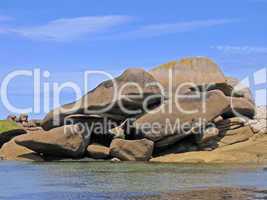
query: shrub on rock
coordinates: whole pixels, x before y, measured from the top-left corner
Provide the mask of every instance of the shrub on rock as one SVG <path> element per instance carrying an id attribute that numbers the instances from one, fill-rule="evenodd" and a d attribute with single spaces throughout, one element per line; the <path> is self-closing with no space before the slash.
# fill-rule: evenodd
<path id="1" fill-rule="evenodd" d="M 0 120 L 0 149 L 2 145 L 9 141 L 13 138 L 19 135 L 25 134 L 26 132 L 22 127 L 17 125 L 15 122 L 8 120 Z"/>

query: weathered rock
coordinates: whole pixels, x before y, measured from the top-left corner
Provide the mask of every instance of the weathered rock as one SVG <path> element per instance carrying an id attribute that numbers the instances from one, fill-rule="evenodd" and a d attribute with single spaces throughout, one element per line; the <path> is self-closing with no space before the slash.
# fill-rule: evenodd
<path id="1" fill-rule="evenodd" d="M 233 87 L 230 85 L 229 85 L 225 82 L 223 83 L 211 83 L 199 85 L 195 85 L 189 88 L 191 92 L 206 92 L 214 90 L 219 90 L 223 92 L 225 96 L 231 96 L 233 91 Z"/>
<path id="2" fill-rule="evenodd" d="M 22 126 L 26 128 L 31 128 L 40 127 L 40 122 L 41 124 L 40 120 L 28 120 L 30 121 L 25 121 L 21 122 Z"/>
<path id="3" fill-rule="evenodd" d="M 254 104 L 254 100 L 251 92 L 249 88 L 244 85 L 237 79 L 231 77 L 227 77 L 226 79 L 226 83 L 232 87 L 233 88 L 232 95 L 229 96 L 238 97 L 242 97 L 247 100 L 253 104 Z"/>
<path id="4" fill-rule="evenodd" d="M 195 139 L 197 144 L 202 144 L 207 142 L 211 140 L 216 138 L 219 134 L 219 129 L 215 127 L 210 127 L 206 128 L 204 132 L 200 133 L 195 135 Z"/>
<path id="5" fill-rule="evenodd" d="M 0 120 L 0 148 L 5 143 L 9 141 L 13 138 L 19 135 L 25 134 L 26 132 L 21 126 L 17 125 L 14 121 L 6 120 Z"/>
<path id="6" fill-rule="evenodd" d="M 216 122 L 215 124 L 217 128 L 221 131 L 227 130 L 231 130 L 243 127 L 246 123 L 247 123 L 248 119 L 243 117 L 234 117 L 232 118 L 224 119 Z"/>
<path id="7" fill-rule="evenodd" d="M 238 143 L 232 145 L 226 146 L 216 149 L 212 151 L 205 151 L 191 152 L 174 154 L 170 154 L 162 156 L 157 157 L 149 160 L 153 162 L 176 163 L 220 163 L 233 164 L 231 163 L 240 164 L 267 164 L 267 144 L 266 146 L 267 138 L 266 134 L 259 135 L 255 135 L 247 141 Z"/>
<path id="8" fill-rule="evenodd" d="M 155 142 L 161 141 L 166 138 L 168 141 L 165 145 L 171 145 L 191 134 L 194 129 L 210 122 L 219 116 L 229 108 L 229 103 L 227 99 L 224 94 L 220 91 L 215 90 L 207 93 L 206 96 L 193 99 L 192 97 L 186 97 L 178 99 L 179 107 L 177 106 L 175 101 L 171 102 L 170 100 L 156 110 L 148 113 L 136 120 L 133 125 L 134 129 L 133 130 L 136 135 L 140 137 L 144 137 L 151 140 Z M 191 111 L 189 112 L 183 112 L 185 111 Z M 192 111 L 196 111 L 193 114 Z M 173 137 L 170 140 L 169 137 Z"/>
<path id="9" fill-rule="evenodd" d="M 156 68 L 151 70 L 150 72 L 153 76 L 157 80 L 164 86 L 166 93 L 169 89 L 176 90 L 179 85 L 186 83 L 191 83 L 188 87 L 192 87 L 192 83 L 196 85 L 208 84 L 213 83 L 225 83 L 225 78 L 223 74 L 217 65 L 211 60 L 207 58 L 203 57 L 194 57 L 190 58 L 184 58 L 179 61 L 175 61 L 164 64 Z M 180 92 L 183 93 L 183 91 Z"/>
<path id="10" fill-rule="evenodd" d="M 29 121 L 31 122 L 29 123 L 34 124 L 35 127 L 40 127 L 42 122 L 43 121 L 38 119 L 34 119 Z"/>
<path id="11" fill-rule="evenodd" d="M 154 149 L 153 156 L 158 156 L 170 154 L 177 153 L 182 153 L 186 152 L 197 151 L 199 148 L 194 141 L 194 138 L 192 137 L 188 138 L 186 138 L 170 146 L 166 147 L 166 145 L 162 145 L 162 144 L 163 143 L 159 142 L 154 143 Z M 167 148 L 164 148 L 165 147 Z"/>
<path id="12" fill-rule="evenodd" d="M 255 119 L 263 119 L 267 120 L 267 106 L 258 106 L 256 109 L 256 114 L 254 118 Z"/>
<path id="13" fill-rule="evenodd" d="M 28 133 L 23 129 L 15 129 L 13 130 L 12 130 L 0 133 L 0 147 L 1 149 L 2 145 L 9 141 L 15 137 L 20 135 Z"/>
<path id="14" fill-rule="evenodd" d="M 65 157 L 78 158 L 84 155 L 86 147 L 88 146 L 89 140 L 89 135 L 85 129 L 81 129 L 83 128 L 79 125 L 68 125 L 53 129 L 47 132 L 41 131 L 38 133 L 24 135 L 23 137 L 17 138 L 15 140 L 16 143 L 20 145 L 30 149 L 38 153 L 50 156 L 61 157 Z"/>
<path id="15" fill-rule="evenodd" d="M 211 122 L 216 123 L 220 121 L 224 120 L 222 116 L 219 116 L 217 117 Z"/>
<path id="16" fill-rule="evenodd" d="M 138 140 L 130 140 L 114 139 L 111 144 L 110 149 L 110 155 L 123 161 L 148 161 L 151 157 L 152 156 L 154 143 L 151 141 L 146 139 Z"/>
<path id="17" fill-rule="evenodd" d="M 247 117 L 253 119 L 255 114 L 255 105 L 249 101 L 244 98 L 233 97 L 229 97 L 229 101 L 231 102 L 231 109 L 230 109 L 226 112 L 223 115 L 224 118 L 229 118 L 237 116 L 237 117 L 244 116 L 242 117 Z"/>
<path id="18" fill-rule="evenodd" d="M 118 123 L 115 121 L 109 118 L 98 115 L 78 114 L 74 114 L 76 115 L 70 115 L 65 118 L 65 122 L 70 125 L 71 124 L 83 123 L 90 132 L 91 134 L 91 143 L 98 143 L 107 146 L 109 146 L 111 142 L 115 135 L 110 131 L 116 129 L 120 123 Z"/>
<path id="19" fill-rule="evenodd" d="M 88 144 L 87 151 L 87 155 L 92 158 L 97 159 L 106 159 L 110 157 L 110 149 L 108 147 L 98 144 L 90 144 L 89 146 Z"/>
<path id="20" fill-rule="evenodd" d="M 250 126 L 254 133 L 261 134 L 267 134 L 267 107 L 265 106 L 259 106 L 261 107 L 257 107 L 256 114 L 253 120 L 248 121 L 247 125 L 248 124 Z"/>
<path id="21" fill-rule="evenodd" d="M 19 139 L 19 138 L 24 136 L 23 134 L 22 136 L 18 136 L 14 138 L 10 141 L 4 144 L 0 150 L 0 157 L 1 157 L 5 160 L 11 160 L 30 161 L 43 161 L 43 158 L 38 155 L 38 154 L 27 148 L 19 145 L 15 143 L 15 139 Z"/>
<path id="22" fill-rule="evenodd" d="M 226 96 L 243 98 L 243 99 L 247 100 L 253 104 L 255 104 L 254 101 L 252 94 L 249 88 L 245 86 L 237 79 L 231 77 L 227 77 L 226 80 L 226 82 L 218 83 L 211 83 L 199 85 L 196 87 L 192 87 L 191 90 L 195 90 L 198 89 L 198 91 L 202 91 L 221 90 Z"/>
<path id="23" fill-rule="evenodd" d="M 40 127 L 24 127 L 24 128 L 27 132 L 28 133 L 33 133 L 41 131 L 45 131 Z"/>
<path id="24" fill-rule="evenodd" d="M 220 141 L 218 142 L 218 146 L 220 147 L 228 145 L 231 145 L 237 143 L 243 142 L 248 140 L 254 135 L 250 127 L 248 126 L 244 126 L 246 127 L 237 128 L 239 129 L 230 130 L 223 132 L 220 133 L 221 137 Z"/>
<path id="25" fill-rule="evenodd" d="M 20 114 L 18 118 L 18 122 L 22 123 L 23 122 L 28 122 L 28 114 Z"/>
<path id="26" fill-rule="evenodd" d="M 125 139 L 125 132 L 122 126 L 119 126 L 114 128 L 110 130 L 109 129 L 109 134 L 113 135 L 113 139 L 117 139 L 115 138 L 121 139 Z"/>
<path id="27" fill-rule="evenodd" d="M 96 114 L 102 117 L 107 117 L 116 121 L 121 122 L 129 117 L 139 115 L 143 113 L 144 107 L 143 102 L 147 99 L 147 107 L 152 107 L 161 103 L 162 97 L 161 92 L 157 84 L 157 82 L 150 74 L 145 71 L 141 69 L 128 69 L 120 76 L 112 80 L 105 81 L 93 90 L 89 92 L 78 101 L 71 104 L 65 105 L 50 112 L 44 119 L 42 123 L 42 127 L 46 130 L 48 130 L 54 127 L 63 125 L 65 117 L 72 114 L 89 114 L 94 115 Z M 122 108 L 122 107 L 127 108 L 127 110 Z"/>
<path id="28" fill-rule="evenodd" d="M 82 114 L 73 114 L 71 115 L 67 115 L 65 119 L 67 123 L 73 124 L 78 123 L 93 123 L 98 122 L 104 120 L 102 119 L 104 118 L 99 115 Z"/>
<path id="29" fill-rule="evenodd" d="M 261 119 L 262 120 L 258 119 L 260 120 L 251 120 L 249 121 L 249 125 L 255 134 L 264 133 L 262 134 L 267 134 L 267 120 Z"/>
<path id="30" fill-rule="evenodd" d="M 155 141 L 154 146 L 155 149 L 160 149 L 165 148 L 169 146 L 174 145 L 178 141 L 182 139 L 183 139 L 180 134 L 176 134 L 168 136 L 167 136 L 159 140 Z M 183 136 L 185 137 L 188 135 Z"/>

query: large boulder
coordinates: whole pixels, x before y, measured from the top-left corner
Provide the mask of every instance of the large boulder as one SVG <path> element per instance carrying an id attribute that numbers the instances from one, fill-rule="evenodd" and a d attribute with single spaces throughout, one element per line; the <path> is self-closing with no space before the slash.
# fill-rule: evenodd
<path id="1" fill-rule="evenodd" d="M 215 127 L 211 126 L 212 127 L 207 127 L 204 131 L 200 133 L 195 135 L 195 139 L 196 143 L 200 145 L 203 144 L 204 144 L 218 137 L 219 135 L 219 129 Z"/>
<path id="2" fill-rule="evenodd" d="M 19 139 L 20 137 L 24 137 L 24 135 L 22 135 L 14 138 L 10 141 L 4 144 L 0 150 L 0 157 L 5 160 L 10 160 L 29 161 L 43 161 L 43 158 L 39 155 L 33 151 L 25 147 L 19 145 L 15 143 L 15 139 Z"/>
<path id="3" fill-rule="evenodd" d="M 146 114 L 138 119 L 134 122 L 131 135 L 136 135 L 136 137 L 144 137 L 153 141 L 159 143 L 166 145 L 171 145 L 191 134 L 196 129 L 207 124 L 217 117 L 221 115 L 225 110 L 229 109 L 229 102 L 225 96 L 221 91 L 215 90 L 201 95 L 203 96 L 193 98 L 190 96 L 177 99 L 179 102 L 172 101 L 168 101 L 160 107 L 155 110 Z M 168 140 L 168 142 L 164 142 L 164 140 Z M 178 107 L 176 103 L 178 103 Z"/>
<path id="4" fill-rule="evenodd" d="M 93 90 L 89 92 L 78 101 L 70 104 L 68 104 L 56 109 L 47 114 L 42 123 L 42 126 L 46 131 L 57 126 L 63 126 L 65 117 L 72 114 L 86 114 L 99 115 L 103 117 L 107 117 L 116 121 L 121 122 L 130 117 L 139 115 L 143 113 L 144 108 L 153 107 L 161 103 L 162 98 L 161 91 L 157 84 L 157 81 L 148 73 L 142 69 L 132 68 L 134 69 L 128 69 L 120 76 L 112 80 L 105 81 L 98 86 Z M 147 99 L 145 107 L 143 103 Z"/>
<path id="5" fill-rule="evenodd" d="M 92 158 L 97 159 L 106 159 L 110 157 L 110 149 L 107 147 L 100 144 L 94 144 L 96 143 L 88 145 L 87 150 L 87 155 Z"/>
<path id="6" fill-rule="evenodd" d="M 115 136 L 113 131 L 116 131 L 116 127 L 119 127 L 120 123 L 118 123 L 115 121 L 107 117 L 103 117 L 99 115 L 78 114 L 73 114 L 75 115 L 70 115 L 65 118 L 66 122 L 66 124 L 72 124 L 83 123 L 90 132 L 91 134 L 91 143 L 98 143 L 104 145 L 109 146 L 112 140 Z"/>
<path id="7" fill-rule="evenodd" d="M 220 133 L 221 137 L 218 143 L 218 146 L 221 147 L 228 145 L 234 145 L 232 144 L 243 142 L 249 140 L 254 134 L 250 127 L 249 126 L 245 126 L 237 129 L 224 131 Z"/>
<path id="8" fill-rule="evenodd" d="M 226 82 L 218 83 L 210 83 L 199 85 L 196 86 L 198 87 L 191 87 L 190 90 L 206 91 L 217 90 L 221 90 L 226 96 L 243 98 L 243 99 L 247 100 L 253 104 L 255 104 L 254 101 L 253 96 L 250 89 L 239 81 L 240 80 L 230 77 L 226 77 Z"/>
<path id="9" fill-rule="evenodd" d="M 234 97 L 228 97 L 229 101 L 230 101 L 231 109 L 230 108 L 227 112 L 223 113 L 223 117 L 225 118 L 240 117 L 247 117 L 253 119 L 255 114 L 255 105 L 248 100 L 244 98 Z"/>
<path id="10" fill-rule="evenodd" d="M 9 141 L 13 138 L 20 135 L 25 134 L 26 132 L 23 128 L 17 125 L 14 121 L 6 120 L 1 120 L 0 123 L 0 149 L 2 145 Z"/>
<path id="11" fill-rule="evenodd" d="M 199 85 L 214 83 L 225 83 L 225 78 L 222 72 L 219 68 L 217 64 L 216 64 L 211 60 L 205 57 L 192 57 L 190 58 L 185 58 L 178 61 L 173 61 L 159 66 L 151 70 L 150 72 L 156 80 L 158 80 L 166 90 L 166 93 L 169 89 L 176 90 L 179 85 L 186 83 L 191 83 L 186 86 Z M 182 89 L 181 93 L 185 92 Z"/>
<path id="12" fill-rule="evenodd" d="M 136 140 L 128 140 L 118 139 L 114 139 L 111 144 L 110 149 L 110 155 L 123 161 L 147 161 L 151 158 L 153 151 L 153 147 L 154 145 L 152 141 L 146 139 Z"/>
<path id="13" fill-rule="evenodd" d="M 226 77 L 226 81 L 227 85 L 231 86 L 233 89 L 231 93 L 232 93 L 231 96 L 236 97 L 242 97 L 247 100 L 254 104 L 254 99 L 250 89 L 243 84 L 237 79 L 232 77 Z"/>
<path id="14" fill-rule="evenodd" d="M 77 124 L 78 125 L 68 125 L 61 127 L 53 129 L 47 132 L 41 131 L 37 133 L 23 135 L 23 136 L 15 139 L 15 142 L 20 145 L 32 150 L 33 151 L 48 156 L 63 157 L 78 158 L 84 155 L 87 146 L 89 142 L 89 134 L 86 129 Z"/>

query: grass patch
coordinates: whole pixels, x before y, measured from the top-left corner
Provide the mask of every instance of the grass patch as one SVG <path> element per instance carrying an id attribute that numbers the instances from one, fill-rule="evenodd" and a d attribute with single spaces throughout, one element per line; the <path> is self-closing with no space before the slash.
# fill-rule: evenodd
<path id="1" fill-rule="evenodd" d="M 4 132 L 16 129 L 20 129 L 20 127 L 14 122 L 7 120 L 0 120 L 0 134 Z"/>

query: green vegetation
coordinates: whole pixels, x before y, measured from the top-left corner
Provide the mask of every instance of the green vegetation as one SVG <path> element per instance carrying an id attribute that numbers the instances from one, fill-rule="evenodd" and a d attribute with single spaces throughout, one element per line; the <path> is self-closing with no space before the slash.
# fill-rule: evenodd
<path id="1" fill-rule="evenodd" d="M 4 132 L 16 129 L 17 129 L 21 128 L 14 122 L 6 120 L 0 120 L 0 134 Z"/>

